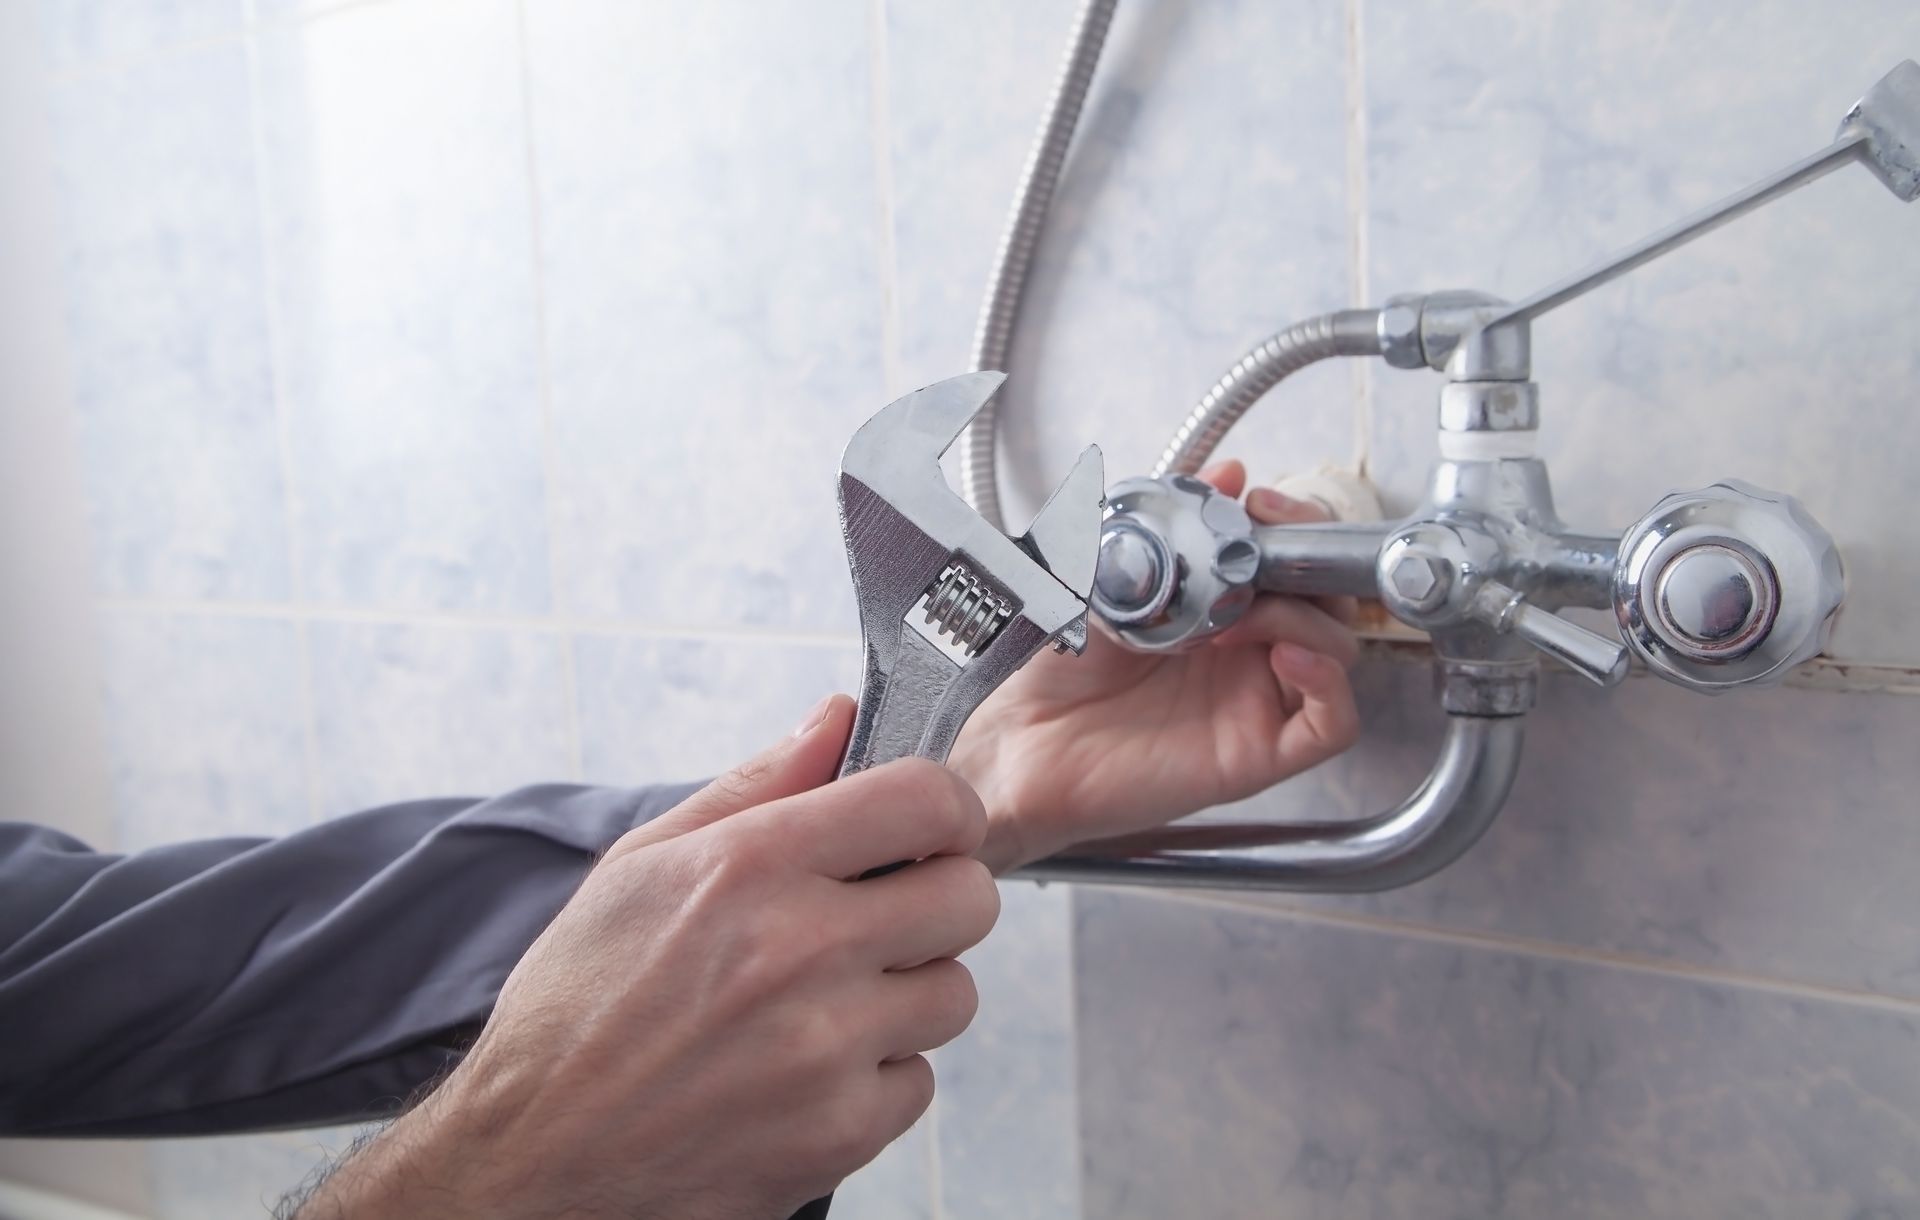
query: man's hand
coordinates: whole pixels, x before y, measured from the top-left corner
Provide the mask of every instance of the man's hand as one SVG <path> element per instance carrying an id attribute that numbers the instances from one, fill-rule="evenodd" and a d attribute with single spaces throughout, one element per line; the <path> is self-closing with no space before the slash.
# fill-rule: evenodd
<path id="1" fill-rule="evenodd" d="M 999 873 L 1082 841 L 1146 829 L 1203 808 L 1253 794 L 1342 751 L 1358 736 L 1358 718 L 1346 670 L 1358 655 L 1354 637 L 1338 616 L 1352 611 L 1287 597 L 1261 596 L 1238 624 L 1198 649 L 1176 655 L 1129 653 L 1095 627 L 1081 658 L 1043 652 L 1004 684 L 970 719 L 949 760 L 984 796 L 993 822 L 980 857 Z M 1246 504 L 1255 521 L 1270 524 L 1324 520 L 1319 509 L 1258 489 Z M 1201 475 L 1229 496 L 1242 493 L 1246 475 L 1239 463 L 1229 461 Z"/>
<path id="2" fill-rule="evenodd" d="M 837 695 L 796 735 L 618 842 L 509 976 L 483 1034 L 464 1062 L 431 1097 L 335 1175 L 302 1216 L 614 1216 L 706 1219 L 782 1217 L 831 1189 L 908 1128 L 930 1103 L 935 1082 L 923 1052 L 950 1041 L 969 1024 L 978 1002 L 970 974 L 953 958 L 986 936 L 999 911 L 991 874 L 975 858 L 987 825 L 979 797 L 953 772 L 924 760 L 903 760 L 831 784 L 853 719 L 853 701 Z M 900 860 L 919 861 L 887 876 L 853 882 L 866 870 Z"/>

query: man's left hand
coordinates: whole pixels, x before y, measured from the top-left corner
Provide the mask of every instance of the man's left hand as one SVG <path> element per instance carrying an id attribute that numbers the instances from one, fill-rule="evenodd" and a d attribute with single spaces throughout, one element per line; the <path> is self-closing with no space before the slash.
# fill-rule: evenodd
<path id="1" fill-rule="evenodd" d="M 1148 655 L 1127 651 L 1095 626 L 1080 658 L 1044 652 L 1012 677 L 972 715 L 948 762 L 980 791 L 990 815 L 990 830 L 979 856 L 998 874 L 1082 842 L 1151 828 L 1200 809 L 1251 795 L 1347 749 L 1358 735 L 1358 719 L 1347 671 L 1357 656 L 1356 640 L 1344 621 L 1352 608 L 1263 594 L 1234 627 L 1190 652 Z M 1262 525 L 1325 520 L 1318 508 L 1257 488 L 1246 506 Z M 1202 471 L 1202 477 L 1228 495 L 1240 496 L 1247 476 L 1237 461 Z"/>

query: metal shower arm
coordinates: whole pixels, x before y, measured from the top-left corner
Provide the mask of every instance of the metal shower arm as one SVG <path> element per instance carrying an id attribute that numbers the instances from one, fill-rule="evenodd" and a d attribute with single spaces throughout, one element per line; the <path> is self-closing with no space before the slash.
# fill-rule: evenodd
<path id="1" fill-rule="evenodd" d="M 1906 59 L 1875 84 L 1846 115 L 1832 144 L 1518 302 L 1487 320 L 1484 329 L 1532 320 L 1663 255 L 1856 160 L 1864 164 L 1903 202 L 1920 197 L 1920 65 Z"/>

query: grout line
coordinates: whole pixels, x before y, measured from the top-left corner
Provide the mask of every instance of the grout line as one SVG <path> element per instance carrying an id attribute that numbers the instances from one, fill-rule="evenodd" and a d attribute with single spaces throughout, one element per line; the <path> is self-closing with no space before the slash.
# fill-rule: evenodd
<path id="1" fill-rule="evenodd" d="M 533 281 L 537 398 L 541 436 L 541 460 L 549 606 L 557 611 L 563 603 L 558 501 L 558 451 L 555 425 L 547 307 L 547 278 L 540 238 L 542 223 L 538 186 L 539 178 L 531 82 L 530 43 L 525 0 L 516 0 L 515 14 L 528 214 L 528 250 Z M 578 672 L 572 632 L 563 632 L 560 639 L 563 689 L 567 711 L 567 743 L 573 780 L 579 780 L 584 773 L 584 749 L 579 700 Z"/>
<path id="2" fill-rule="evenodd" d="M 1366 90 L 1363 6 L 1364 0 L 1345 0 L 1346 84 L 1345 110 L 1347 187 L 1349 218 L 1349 298 L 1356 309 L 1368 302 L 1369 242 L 1369 204 L 1367 163 Z M 1354 469 L 1364 476 L 1370 470 L 1375 360 L 1363 359 L 1348 361 L 1355 434 Z"/>
<path id="3" fill-rule="evenodd" d="M 541 450 L 549 585 L 548 604 L 557 611 L 561 605 L 561 580 L 556 523 L 557 456 L 553 404 L 551 366 L 548 349 L 546 273 L 540 240 L 541 218 L 538 193 L 538 160 L 534 140 L 534 120 L 531 96 L 530 63 L 525 1 L 517 0 L 515 10 L 524 139 L 524 161 L 528 214 L 528 250 L 533 281 L 537 398 L 541 432 Z"/>
<path id="4" fill-rule="evenodd" d="M 108 57 L 46 74 L 45 81 L 50 89 L 64 88 L 130 74 L 145 68 L 196 56 L 207 52 L 240 46 L 248 39 L 251 28 L 250 22 L 231 32 L 173 43 L 158 49 L 119 57 Z"/>
<path id="5" fill-rule="evenodd" d="M 562 650 L 563 683 L 567 714 L 567 728 L 572 778 L 575 782 L 584 782 L 584 742 L 580 701 L 575 636 L 571 632 L 561 634 L 559 642 Z"/>
<path id="6" fill-rule="evenodd" d="M 318 825 L 322 819 L 323 809 L 321 793 L 314 673 L 309 623 L 303 620 L 295 622 L 299 685 L 298 696 L 302 710 L 302 743 L 309 825 Z"/>
<path id="7" fill-rule="evenodd" d="M 860 637 L 831 631 L 771 630 L 722 624 L 649 624 L 614 619 L 602 620 L 556 615 L 475 614 L 280 602 L 226 602 L 168 599 L 102 597 L 95 601 L 105 611 L 137 614 L 251 618 L 433 628 L 512 630 L 644 638 L 711 640 L 716 642 L 781 644 L 810 647 L 858 648 Z"/>
<path id="8" fill-rule="evenodd" d="M 877 237 L 881 294 L 881 351 L 884 391 L 889 400 L 905 391 L 900 351 L 899 282 L 895 222 L 895 192 L 891 156 L 890 67 L 884 0 L 873 0 L 869 10 L 872 47 L 870 114 L 879 229 Z"/>
<path id="9" fill-rule="evenodd" d="M 1080 1087 L 1082 1078 L 1079 1010 L 1077 913 L 1078 887 L 1067 886 L 1065 898 L 1067 925 L 1067 1005 L 1069 1084 L 1073 1101 L 1071 1129 L 1069 1133 L 1072 1207 L 1069 1215 L 1077 1217 L 1084 1216 L 1084 1184 L 1087 1172 Z"/>
<path id="10" fill-rule="evenodd" d="M 892 166 L 889 41 L 886 20 L 886 0 L 871 0 L 868 9 L 870 37 L 870 126 L 878 228 L 876 236 L 878 269 L 881 290 L 880 311 L 881 368 L 885 397 L 890 400 L 905 391 L 900 346 L 899 288 L 895 186 Z M 927 1191 L 930 1220 L 946 1220 L 940 1130 L 942 1091 L 937 1088 L 925 1116 Z"/>
<path id="11" fill-rule="evenodd" d="M 241 44 L 261 30 L 286 30 L 327 19 L 341 13 L 382 4 L 398 3 L 398 0 L 334 0 L 319 10 L 298 12 L 290 16 L 261 20 L 254 0 L 244 0 L 242 25 L 237 29 L 224 33 L 173 42 L 160 47 L 118 56 L 105 57 L 47 74 L 46 80 L 49 86 L 69 86 L 131 73 L 149 66 Z"/>
<path id="12" fill-rule="evenodd" d="M 344 13 L 388 3 L 397 3 L 399 0 L 329 0 L 320 8 L 297 12 L 289 17 L 280 17 L 264 24 L 270 26 L 288 27 L 319 22 Z"/>
<path id="13" fill-rule="evenodd" d="M 307 591 L 304 556 L 299 537 L 300 502 L 296 482 L 289 393 L 286 385 L 285 326 L 276 301 L 280 278 L 269 235 L 270 210 L 266 191 L 266 140 L 262 110 L 260 46 L 253 32 L 257 25 L 257 0 L 245 0 L 243 16 L 248 33 L 243 42 L 247 84 L 247 123 L 256 230 L 256 243 L 262 286 L 262 310 L 269 367 L 269 389 L 275 426 L 276 454 L 281 482 L 288 580 L 292 601 L 303 600 Z M 308 622 L 301 620 L 294 623 L 297 654 L 298 700 L 302 733 L 302 752 L 309 825 L 319 823 L 322 810 L 313 658 Z"/>
<path id="14" fill-rule="evenodd" d="M 1419 942 L 1511 954 L 1731 988 L 1787 998 L 1878 1010 L 1910 1018 L 1920 1018 L 1920 997 L 1904 998 L 1858 989 L 1805 982 L 1735 970 L 1689 964 L 1627 952 L 1588 948 L 1537 938 L 1500 933 L 1448 929 L 1411 920 L 1295 907 L 1226 894 L 1169 890 L 1156 895 L 1170 901 L 1229 910 L 1293 923 L 1401 937 Z"/>

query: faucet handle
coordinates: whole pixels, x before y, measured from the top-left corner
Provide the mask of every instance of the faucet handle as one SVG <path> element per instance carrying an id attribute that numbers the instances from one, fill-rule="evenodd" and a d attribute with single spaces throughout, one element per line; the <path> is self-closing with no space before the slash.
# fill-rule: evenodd
<path id="1" fill-rule="evenodd" d="M 1629 666 L 1628 650 L 1619 643 L 1528 602 L 1523 594 L 1491 578 L 1480 583 L 1468 610 L 1473 617 L 1502 632 L 1511 632 L 1538 649 L 1601 686 L 1610 687 L 1625 679 Z"/>
<path id="2" fill-rule="evenodd" d="M 1794 666 L 1822 650 L 1844 595 L 1844 565 L 1832 538 L 1794 498 L 1730 479 L 1704 489 L 1671 493 L 1622 537 L 1614 574 L 1614 608 L 1627 642 L 1654 672 L 1682 686 L 1713 693 L 1743 685 L 1776 683 Z"/>

